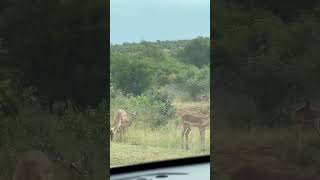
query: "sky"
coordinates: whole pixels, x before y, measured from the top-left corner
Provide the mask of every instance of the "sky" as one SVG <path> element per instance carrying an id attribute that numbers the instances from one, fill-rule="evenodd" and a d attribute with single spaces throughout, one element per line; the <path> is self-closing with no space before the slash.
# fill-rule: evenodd
<path id="1" fill-rule="evenodd" d="M 199 36 L 204 36 L 209 37 L 210 33 L 210 0 L 110 0 L 110 30 L 111 28 L 110 36 L 112 44 L 117 44 L 125 42 L 139 42 L 143 40 L 147 41 L 166 40 L 171 40 L 192 39 Z"/>

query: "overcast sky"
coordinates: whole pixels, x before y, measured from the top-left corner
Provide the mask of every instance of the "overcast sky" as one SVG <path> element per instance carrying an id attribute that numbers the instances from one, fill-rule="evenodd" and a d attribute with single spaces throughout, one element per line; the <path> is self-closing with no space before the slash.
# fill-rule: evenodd
<path id="1" fill-rule="evenodd" d="M 210 31 L 210 0 L 111 0 L 110 3 L 111 17 L 110 21 L 111 35 L 111 43 L 134 42 L 139 42 L 142 40 L 150 41 L 165 40 L 192 39 L 198 36 L 205 36 L 209 37 Z"/>

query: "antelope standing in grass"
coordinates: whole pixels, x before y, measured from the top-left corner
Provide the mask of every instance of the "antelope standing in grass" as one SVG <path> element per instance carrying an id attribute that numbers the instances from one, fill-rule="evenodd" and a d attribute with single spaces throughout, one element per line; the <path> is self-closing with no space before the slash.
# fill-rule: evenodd
<path id="1" fill-rule="evenodd" d="M 113 124 L 111 129 L 110 130 L 110 134 L 111 142 L 118 133 L 120 138 L 122 141 L 123 136 L 125 133 L 126 129 L 130 127 L 132 124 L 133 118 L 129 118 L 126 111 L 122 109 L 118 109 L 114 116 L 114 124 Z M 134 116 L 138 115 L 134 112 L 129 112 L 129 111 L 127 112 L 133 116 Z"/>
<path id="2" fill-rule="evenodd" d="M 187 151 L 189 149 L 188 140 L 189 133 L 191 132 L 191 127 L 198 127 L 199 129 L 200 135 L 200 139 L 201 151 L 204 151 L 205 147 L 205 129 L 210 126 L 210 114 L 206 115 L 200 114 L 186 113 L 182 115 L 183 126 L 182 135 L 182 148 L 184 148 L 184 136 L 186 140 L 186 147 Z"/>

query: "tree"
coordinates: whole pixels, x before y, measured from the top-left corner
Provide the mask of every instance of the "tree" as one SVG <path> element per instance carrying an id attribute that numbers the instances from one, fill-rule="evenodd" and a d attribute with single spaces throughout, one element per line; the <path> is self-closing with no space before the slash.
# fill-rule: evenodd
<path id="1" fill-rule="evenodd" d="M 210 43 L 208 38 L 206 38 L 198 37 L 198 38 L 191 40 L 180 53 L 179 56 L 182 61 L 188 63 L 195 65 L 198 67 L 202 67 L 206 65 L 209 65 L 210 61 Z"/>
<path id="2" fill-rule="evenodd" d="M 153 75 L 149 65 L 147 64 L 148 60 L 142 59 L 143 60 L 134 59 L 130 59 L 134 57 L 126 56 L 120 56 L 120 57 L 113 59 L 112 58 L 111 67 L 111 72 L 112 80 L 114 81 L 113 83 L 117 85 L 117 88 L 128 94 L 132 93 L 133 94 L 138 95 L 142 93 L 149 88 L 152 82 L 152 75 Z"/>

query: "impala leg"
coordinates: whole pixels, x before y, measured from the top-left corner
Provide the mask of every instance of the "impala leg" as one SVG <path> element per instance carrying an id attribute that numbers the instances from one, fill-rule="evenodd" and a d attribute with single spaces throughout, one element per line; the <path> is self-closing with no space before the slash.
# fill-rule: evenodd
<path id="1" fill-rule="evenodd" d="M 189 142 L 188 138 L 190 131 L 191 131 L 190 126 L 187 126 L 186 133 L 185 131 L 186 141 L 186 149 L 189 150 L 189 149 L 188 140 Z"/>
<path id="2" fill-rule="evenodd" d="M 183 144 L 184 144 L 183 140 L 184 142 L 184 137 L 187 129 L 187 125 L 185 124 L 183 124 L 182 135 L 181 134 L 182 138 L 182 140 L 181 145 L 183 150 L 184 146 Z"/>
<path id="3" fill-rule="evenodd" d="M 110 130 L 110 140 L 113 141 L 114 137 L 114 129 L 112 127 Z"/>
<path id="4" fill-rule="evenodd" d="M 123 127 L 123 133 L 122 131 L 123 137 L 123 141 L 124 141 L 128 140 L 126 138 L 126 134 L 127 128 L 125 127 Z"/>
<path id="5" fill-rule="evenodd" d="M 125 141 L 124 140 L 124 127 L 121 127 L 120 136 L 121 134 L 121 142 Z"/>
<path id="6" fill-rule="evenodd" d="M 114 128 L 114 133 L 113 137 L 115 140 L 116 136 L 120 138 L 121 136 L 121 131 L 122 125 L 121 121 L 119 122 L 118 122 Z"/>
<path id="7" fill-rule="evenodd" d="M 123 139 L 121 138 L 123 138 L 122 133 L 123 135 L 122 130 L 123 132 L 122 127 L 120 127 L 119 132 L 119 138 L 121 143 Z"/>

